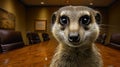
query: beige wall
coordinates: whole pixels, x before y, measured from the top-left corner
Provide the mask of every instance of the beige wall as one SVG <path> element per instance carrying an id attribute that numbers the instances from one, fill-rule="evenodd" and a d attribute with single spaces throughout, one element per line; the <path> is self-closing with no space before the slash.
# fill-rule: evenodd
<path id="1" fill-rule="evenodd" d="M 58 9 L 60 7 L 28 7 L 27 10 L 26 14 L 27 12 L 26 16 L 27 14 L 27 21 L 26 30 L 29 31 L 35 31 L 34 27 L 35 25 L 34 24 L 35 20 L 47 20 L 47 30 L 45 31 L 40 31 L 38 32 L 40 36 L 40 37 L 42 41 L 41 33 L 46 32 L 50 35 L 50 38 L 52 38 L 51 29 L 51 23 L 50 25 L 51 21 L 51 17 L 52 13 Z"/>
<path id="2" fill-rule="evenodd" d="M 109 30 L 111 33 L 115 33 L 119 32 L 120 34 L 120 0 L 119 1 L 115 3 L 111 8 L 110 6 L 109 13 L 109 24 L 111 25 Z"/>
<path id="3" fill-rule="evenodd" d="M 117 1 L 119 2 L 117 2 L 110 7 L 108 11 L 109 13 L 108 17 L 109 15 L 108 23 L 109 21 L 109 29 L 108 33 L 110 33 L 106 36 L 108 36 L 107 42 L 109 42 L 111 34 L 116 33 L 120 33 L 120 0 Z"/>
<path id="4" fill-rule="evenodd" d="M 0 0 L 0 8 L 1 8 L 9 12 L 14 14 L 16 19 L 15 24 L 15 30 L 18 31 L 22 32 L 23 39 L 26 45 L 26 29 L 25 24 L 26 26 L 26 21 L 25 8 L 18 0 Z"/>

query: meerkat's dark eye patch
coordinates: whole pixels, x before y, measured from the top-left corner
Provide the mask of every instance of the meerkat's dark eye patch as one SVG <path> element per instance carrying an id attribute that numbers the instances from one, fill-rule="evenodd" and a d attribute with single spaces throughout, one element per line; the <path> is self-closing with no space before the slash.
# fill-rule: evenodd
<path id="1" fill-rule="evenodd" d="M 60 24 L 64 26 L 68 24 L 69 22 L 69 17 L 63 15 L 63 17 L 62 15 L 59 19 Z"/>
<path id="2" fill-rule="evenodd" d="M 90 16 L 86 15 L 85 15 L 81 17 L 80 16 L 79 23 L 85 25 L 89 25 L 91 20 Z"/>

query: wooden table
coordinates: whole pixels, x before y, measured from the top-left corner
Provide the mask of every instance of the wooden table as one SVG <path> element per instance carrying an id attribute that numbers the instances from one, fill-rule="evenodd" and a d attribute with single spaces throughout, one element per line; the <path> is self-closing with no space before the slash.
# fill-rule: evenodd
<path id="1" fill-rule="evenodd" d="M 55 42 L 57 45 L 57 42 L 55 41 L 49 40 L 51 41 L 41 42 L 41 43 L 28 46 L 26 46 L 26 47 L 11 51 L 6 53 L 0 54 L 0 67 L 49 67 L 50 61 L 54 52 L 54 51 L 56 47 Z"/>
<path id="2" fill-rule="evenodd" d="M 49 40 L 51 41 L 41 42 L 41 43 L 28 46 L 25 47 L 20 49 L 15 50 L 5 53 L 0 54 L 0 67 L 49 67 L 50 62 L 52 57 L 54 53 L 54 51 L 58 43 L 57 44 L 56 40 Z M 96 44 L 98 48 L 99 48 L 103 58 L 104 63 L 104 67 L 120 67 L 120 50 L 113 49 L 106 46 L 104 46 L 101 44 Z"/>

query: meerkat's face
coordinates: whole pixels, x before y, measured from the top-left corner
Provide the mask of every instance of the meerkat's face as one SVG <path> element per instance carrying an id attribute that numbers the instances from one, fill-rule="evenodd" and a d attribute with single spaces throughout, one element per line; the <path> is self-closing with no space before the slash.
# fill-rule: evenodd
<path id="1" fill-rule="evenodd" d="M 60 43 L 73 47 L 79 47 L 83 45 L 93 43 L 96 39 L 99 33 L 99 27 L 98 25 L 101 20 L 101 18 L 100 13 L 90 8 L 83 6 L 65 6 L 67 7 L 63 7 L 61 8 L 53 14 L 52 19 L 52 32 L 54 36 Z"/>

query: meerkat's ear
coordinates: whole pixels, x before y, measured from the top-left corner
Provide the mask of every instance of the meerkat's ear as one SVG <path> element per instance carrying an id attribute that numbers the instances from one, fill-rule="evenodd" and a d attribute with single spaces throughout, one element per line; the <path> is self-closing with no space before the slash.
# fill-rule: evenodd
<path id="1" fill-rule="evenodd" d="M 54 12 L 51 17 L 51 31 L 52 29 L 52 28 L 56 20 L 56 14 L 58 13 Z"/>
<path id="2" fill-rule="evenodd" d="M 51 19 L 52 25 L 55 23 L 56 19 L 56 13 L 55 11 L 52 15 Z"/>
<path id="3" fill-rule="evenodd" d="M 95 16 L 96 21 L 99 25 L 102 21 L 102 17 L 100 13 L 101 12 L 96 11 Z"/>

